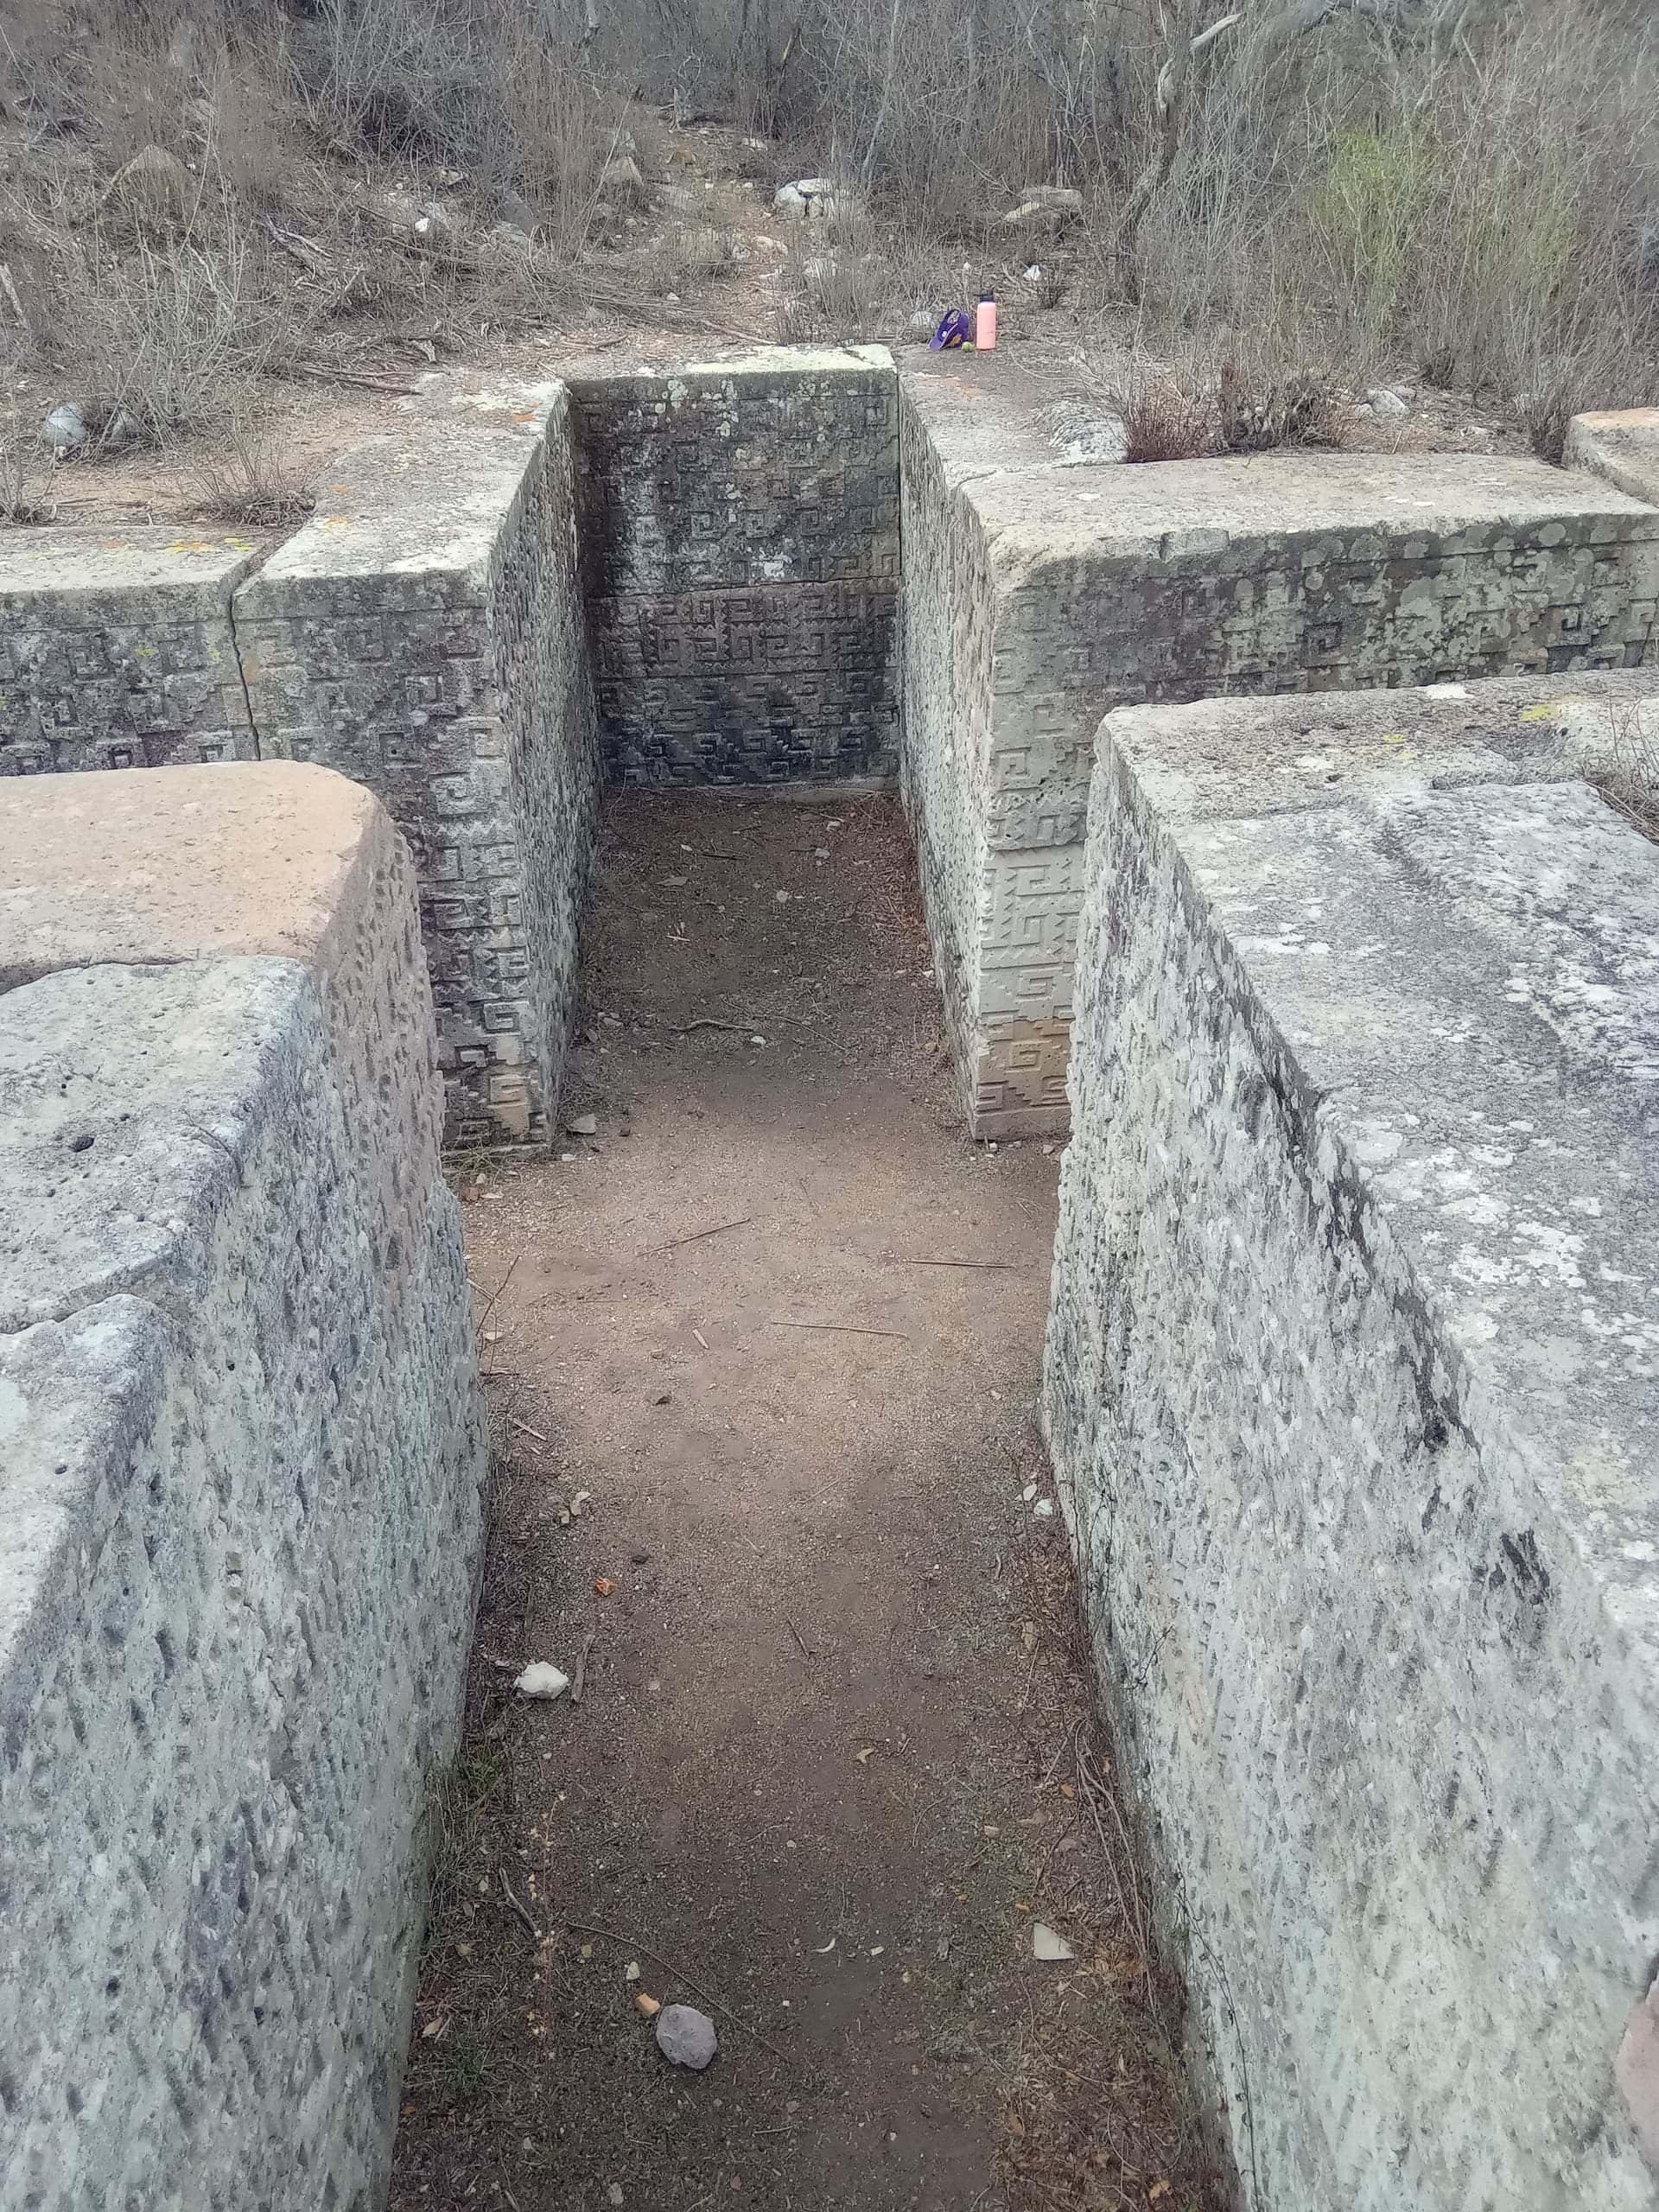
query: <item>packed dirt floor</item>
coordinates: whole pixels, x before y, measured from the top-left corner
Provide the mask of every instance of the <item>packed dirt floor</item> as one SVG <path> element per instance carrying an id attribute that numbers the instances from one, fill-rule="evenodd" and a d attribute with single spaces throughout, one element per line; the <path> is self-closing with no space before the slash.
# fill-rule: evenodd
<path id="1" fill-rule="evenodd" d="M 392 2207 L 502 2205 L 510 2212 L 711 2208 L 1207 2208 L 1216 2203 L 1179 2064 L 1179 1993 L 1147 1960 L 1150 1903 L 1128 1852 L 1109 1747 L 1090 1714 L 1063 1528 L 1033 1426 L 1058 1147 L 971 1145 L 954 1109 L 906 835 L 893 799 L 837 791 L 825 804 L 623 794 L 610 800 L 586 933 L 582 1039 L 567 1089 L 559 1157 L 459 1166 L 502 1460 L 461 1757 L 443 1808 L 435 1892 L 404 2091 Z M 695 2004 L 716 2020 L 720 2053 L 704 2073 L 673 2068 L 656 2047 L 650 2002 Z M 580 1701 L 520 1699 L 512 1681 L 533 1660 L 582 1673 Z M 1071 1960 L 1033 1955 L 1036 1923 L 1067 1939 Z"/>

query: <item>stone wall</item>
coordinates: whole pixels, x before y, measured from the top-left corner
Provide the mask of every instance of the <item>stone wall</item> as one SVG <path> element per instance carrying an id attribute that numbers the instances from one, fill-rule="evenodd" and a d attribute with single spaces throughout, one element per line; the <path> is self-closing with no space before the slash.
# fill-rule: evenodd
<path id="1" fill-rule="evenodd" d="M 423 1814 L 430 1783 L 456 1742 L 486 1472 L 457 1209 L 438 1173 L 442 1103 L 410 858 L 376 802 L 321 768 L 263 764 L 44 779 L 12 787 L 0 832 L 0 1445 L 7 1503 L 0 1543 L 0 2205 L 7 2212 L 82 2212 L 86 2206 L 375 2205 L 384 2196 L 423 1910 Z"/>
<path id="2" fill-rule="evenodd" d="M 574 377 L 583 588 L 590 626 L 607 776 L 620 783 L 669 785 L 814 781 L 893 772 L 898 743 L 896 633 L 899 566 L 897 377 L 882 347 L 766 350 L 746 359 L 630 376 Z"/>
<path id="3" fill-rule="evenodd" d="M 384 798 L 415 854 L 449 1099 L 448 1141 L 458 1145 L 546 1137 L 560 1086 L 574 995 L 577 925 L 593 845 L 598 773 L 593 698 L 578 605 L 567 394 L 557 385 L 531 394 L 483 392 L 360 448 L 335 467 L 316 517 L 239 589 L 233 613 L 261 755 L 322 761 Z"/>
<path id="4" fill-rule="evenodd" d="M 1659 718 L 1656 686 L 1628 677 L 1472 689 L 1116 712 L 1106 724 L 1090 804 L 1071 1100 L 1042 1409 L 1097 1655 L 1191 1987 L 1192 2028 L 1247 2204 L 1284 2212 L 1463 2212 L 1470 2206 L 1650 2208 L 1659 2171 L 1659 1516 L 1651 1484 L 1659 1350 L 1659 1198 L 1652 1168 L 1659 1036 L 1659 855 L 1574 775 Z"/>
<path id="5" fill-rule="evenodd" d="M 67 529 L 13 529 L 0 533 L 0 775 L 252 758 L 255 747 L 230 620 L 231 594 L 251 566 L 255 548 L 245 539 L 155 525 L 109 533 Z"/>
<path id="6" fill-rule="evenodd" d="M 904 381 L 906 600 L 904 788 L 918 842 L 931 938 L 948 999 L 969 1127 L 979 1135 L 1056 1133 L 1066 1125 L 1065 1084 L 1092 730 L 1113 704 L 1243 692 L 1292 692 L 1631 665 L 1649 652 L 1659 601 L 1659 512 L 1605 485 L 1528 462 L 1455 456 L 1267 456 L 1148 467 L 1000 465 L 995 435 L 974 441 L 954 417 L 934 436 L 946 385 L 921 376 Z"/>

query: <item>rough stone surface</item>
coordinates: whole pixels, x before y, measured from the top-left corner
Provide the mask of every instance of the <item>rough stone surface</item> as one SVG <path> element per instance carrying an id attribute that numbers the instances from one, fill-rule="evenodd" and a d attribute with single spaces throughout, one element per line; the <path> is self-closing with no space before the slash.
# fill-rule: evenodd
<path id="1" fill-rule="evenodd" d="M 1659 503 L 1659 408 L 1588 413 L 1573 418 L 1569 427 L 1564 451 L 1564 463 L 1570 468 L 1589 469 L 1631 495 L 1651 503 Z"/>
<path id="2" fill-rule="evenodd" d="M 479 394 L 404 437 L 376 440 L 341 462 L 314 519 L 238 593 L 234 615 L 262 753 L 325 762 L 366 785 L 385 801 L 415 853 L 449 1103 L 448 1133 L 453 1144 L 546 1138 L 561 1080 L 572 1003 L 577 923 L 592 850 L 598 771 L 592 693 L 577 599 L 567 395 L 557 385 L 527 393 Z"/>
<path id="3" fill-rule="evenodd" d="M 322 772 L 269 766 L 176 770 L 118 781 L 123 800 L 148 811 L 150 931 L 129 916 L 89 965 L 102 894 L 77 928 L 73 887 L 58 896 L 34 946 L 15 912 L 6 921 L 9 976 L 73 959 L 0 996 L 0 2038 L 8 2082 L 0 2119 L 0 2205 L 8 2212 L 75 2212 L 86 2205 L 374 2204 L 384 2192 L 423 1907 L 422 1818 L 429 1783 L 455 1741 L 481 1524 L 485 1464 L 457 1211 L 438 1173 L 439 1092 L 409 858 L 378 806 Z M 300 785 L 315 817 L 311 881 L 274 900 L 275 953 L 258 949 L 259 880 L 207 916 L 188 804 L 241 778 Z M 12 813 L 48 803 L 47 840 L 62 832 L 64 783 L 22 787 Z M 181 957 L 200 921 L 209 957 Z M 181 912 L 168 912 L 167 883 L 187 886 Z"/>
<path id="4" fill-rule="evenodd" d="M 995 435 L 977 435 L 949 378 L 906 378 L 902 421 L 906 563 L 904 785 L 970 1126 L 981 1136 L 1062 1130 L 1091 732 L 1113 704 L 1240 692 L 1293 692 L 1638 664 L 1649 649 L 1659 600 L 1659 513 L 1616 491 L 1535 464 L 1453 456 L 1273 456 L 1147 467 L 1001 465 Z"/>
<path id="5" fill-rule="evenodd" d="M 35 784 L 0 810 L 0 992 L 73 965 L 162 962 L 260 952 L 303 961 L 330 978 L 346 953 L 364 887 L 385 883 L 391 912 L 414 887 L 410 856 L 383 808 L 370 793 L 323 767 L 277 762 L 174 769 L 156 788 L 145 779 L 66 775 Z"/>
<path id="6" fill-rule="evenodd" d="M 672 2004 L 664 2008 L 657 2017 L 655 2027 L 656 2040 L 661 2051 L 673 2064 L 695 2070 L 704 2070 L 717 2055 L 718 2041 L 714 2020 L 696 2008 L 683 2004 Z"/>
<path id="7" fill-rule="evenodd" d="M 1457 696 L 1124 709 L 1108 720 L 1090 801 L 1071 1101 L 1042 1408 L 1096 1647 L 1173 1915 L 1185 1923 L 1193 2028 L 1249 2202 L 1289 2212 L 1585 2204 L 1630 2212 L 1656 2200 L 1639 2141 L 1658 2118 L 1620 2100 L 1654 2096 L 1648 1992 L 1659 1930 L 1652 1858 L 1659 1721 L 1659 1520 L 1650 1485 L 1659 1354 L 1659 1204 L 1652 1169 L 1659 1077 L 1659 855 L 1571 772 L 1615 738 L 1637 679 L 1618 678 L 1567 704 L 1560 685 L 1496 685 Z"/>
<path id="8" fill-rule="evenodd" d="M 251 566 L 255 548 L 246 540 L 149 526 L 110 535 L 73 529 L 14 530 L 0 534 L 0 775 L 253 758 L 255 749 L 230 620 L 231 593 Z"/>
<path id="9" fill-rule="evenodd" d="M 896 373 L 884 348 L 856 347 L 836 353 L 774 348 L 735 360 L 627 377 L 574 377 L 582 564 L 607 776 L 633 784 L 797 782 L 892 773 L 897 760 L 897 616 L 899 556 Z"/>

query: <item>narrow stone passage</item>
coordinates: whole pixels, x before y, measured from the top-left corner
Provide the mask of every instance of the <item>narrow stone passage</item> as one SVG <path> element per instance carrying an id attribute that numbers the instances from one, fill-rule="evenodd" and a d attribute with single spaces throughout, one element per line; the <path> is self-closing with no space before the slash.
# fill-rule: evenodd
<path id="1" fill-rule="evenodd" d="M 1087 1705 L 1063 1529 L 1033 1425 L 1052 1232 L 1054 1147 L 973 1147 L 953 1109 L 904 825 L 892 800 L 842 794 L 814 805 L 626 795 L 610 802 L 588 922 L 581 1045 L 568 1089 L 566 1157 L 546 1164 L 470 1163 L 460 1170 L 504 1465 L 474 1662 L 467 1739 L 448 1805 L 403 2110 L 393 2206 L 497 2202 L 519 2212 L 587 2208 L 1164 2206 L 1210 2202 L 1171 2045 L 1176 1998 L 1145 1965 L 1144 1905 L 1126 1862 L 1102 1852 L 1116 1821 Z M 706 2073 L 677 2071 L 660 2055 L 639 1994 L 713 2012 L 721 2053 Z M 529 1660 L 575 1669 L 586 1650 L 582 1700 L 527 1703 L 510 1686 Z M 1076 1947 L 1072 1962 L 1033 1957 L 1039 1920 Z"/>

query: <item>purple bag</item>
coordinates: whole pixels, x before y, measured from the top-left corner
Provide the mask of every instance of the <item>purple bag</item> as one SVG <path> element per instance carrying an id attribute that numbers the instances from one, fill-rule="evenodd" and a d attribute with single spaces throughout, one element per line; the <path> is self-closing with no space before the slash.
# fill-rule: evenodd
<path id="1" fill-rule="evenodd" d="M 942 318 L 930 341 L 930 351 L 936 351 L 963 347 L 972 337 L 972 325 L 967 312 L 961 308 L 951 308 Z"/>

